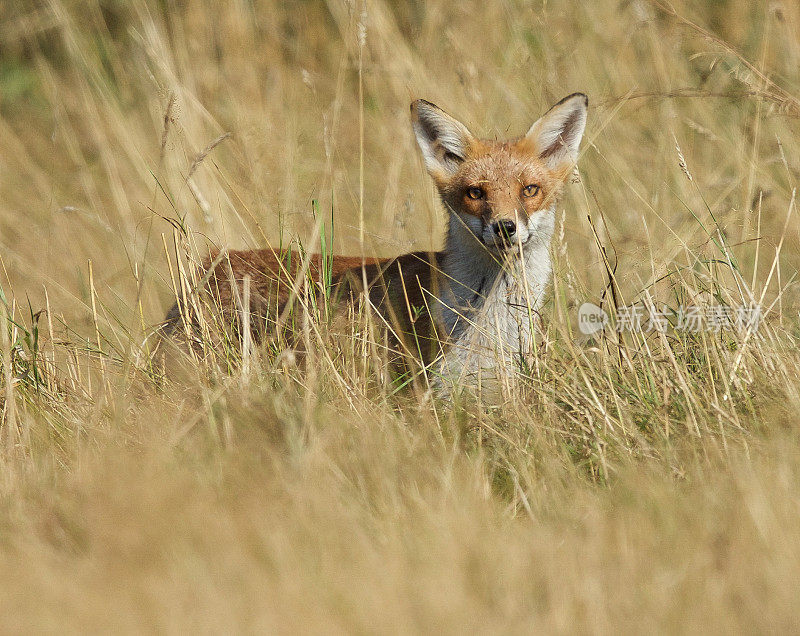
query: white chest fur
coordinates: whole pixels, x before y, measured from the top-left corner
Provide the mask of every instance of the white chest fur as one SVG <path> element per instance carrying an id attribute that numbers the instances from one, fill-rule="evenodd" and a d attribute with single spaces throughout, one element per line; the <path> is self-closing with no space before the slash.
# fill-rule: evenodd
<path id="1" fill-rule="evenodd" d="M 533 215 L 528 222 L 529 238 L 525 244 L 513 248 L 506 254 L 489 253 L 460 216 L 451 217 L 446 254 L 443 266 L 446 282 L 442 295 L 440 320 L 450 338 L 437 372 L 443 379 L 460 384 L 485 385 L 519 368 L 520 361 L 532 355 L 534 348 L 534 331 L 541 305 L 550 282 L 552 270 L 549 247 L 554 225 L 554 213 L 552 209 Z"/>

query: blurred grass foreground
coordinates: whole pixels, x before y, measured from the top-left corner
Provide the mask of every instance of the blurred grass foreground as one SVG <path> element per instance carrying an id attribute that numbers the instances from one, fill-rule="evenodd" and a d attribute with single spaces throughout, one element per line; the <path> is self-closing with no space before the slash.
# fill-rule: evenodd
<path id="1" fill-rule="evenodd" d="M 3 632 L 564 632 L 796 632 L 800 627 L 800 327 L 798 323 L 800 240 L 796 195 L 800 163 L 800 7 L 795 1 L 675 0 L 408 1 L 5 0 L 0 7 L 0 623 Z M 301 365 L 277 342 L 201 351 L 179 381 L 152 363 L 152 335 L 188 270 L 212 249 L 298 245 L 314 250 L 320 229 L 337 254 L 385 256 L 440 247 L 445 218 L 417 154 L 408 119 L 408 103 L 418 96 L 438 103 L 485 137 L 521 135 L 550 104 L 574 90 L 590 95 L 590 119 L 578 171 L 558 207 L 554 285 L 544 313 L 544 345 L 515 392 L 498 403 L 444 405 L 430 397 L 424 377 L 402 380 L 388 372 L 381 337 L 357 314 L 350 333 L 333 333 L 320 312 L 300 316 L 307 359 Z M 758 328 L 581 334 L 577 308 L 586 301 L 604 307 L 617 321 L 623 307 L 761 307 Z"/>

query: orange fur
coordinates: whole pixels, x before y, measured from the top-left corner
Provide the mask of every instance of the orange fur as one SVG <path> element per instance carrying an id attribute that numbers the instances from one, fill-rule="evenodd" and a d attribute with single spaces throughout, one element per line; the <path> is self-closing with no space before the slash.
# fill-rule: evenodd
<path id="1" fill-rule="evenodd" d="M 391 333 L 393 341 L 427 364 L 434 355 L 433 323 L 426 308 L 437 291 L 438 263 L 440 255 L 435 253 L 415 252 L 392 258 L 379 259 L 334 255 L 329 263 L 331 296 L 336 302 L 352 302 L 363 290 L 363 280 L 367 281 L 369 301 Z M 300 293 L 307 282 L 311 282 L 306 291 L 321 297 L 324 280 L 322 257 L 317 254 L 310 257 L 304 275 L 297 280 L 303 257 L 296 251 L 280 253 L 270 249 L 230 251 L 221 256 L 217 253 L 210 255 L 201 266 L 201 273 L 207 281 L 204 291 L 210 294 L 213 304 L 220 309 L 225 325 L 241 329 L 242 318 L 238 309 L 244 298 L 244 280 L 249 278 L 249 307 L 251 330 L 256 341 L 273 335 L 289 301 Z M 176 303 L 168 314 L 165 323 L 165 333 L 170 334 L 178 332 L 191 313 L 189 303 Z"/>
<path id="2" fill-rule="evenodd" d="M 238 251 L 211 256 L 202 264 L 203 294 L 209 294 L 220 308 L 225 325 L 240 333 L 247 321 L 256 340 L 280 336 L 293 301 L 319 300 L 328 292 L 336 307 L 365 297 L 390 332 L 395 343 L 427 365 L 442 351 L 441 369 L 452 375 L 474 375 L 499 366 L 507 366 L 532 348 L 532 316 L 537 313 L 551 276 L 549 245 L 554 225 L 554 204 L 574 164 L 586 119 L 587 97 L 575 93 L 558 103 L 518 139 L 498 142 L 476 139 L 465 126 L 428 102 L 418 100 L 412 104 L 412 124 L 427 167 L 450 214 L 446 248 L 443 252 L 405 254 L 391 259 L 333 256 L 328 263 L 319 255 L 311 256 L 305 271 L 299 271 L 303 260 L 297 252 L 279 254 L 269 249 Z M 191 297 L 175 305 L 166 317 L 165 332 L 174 333 L 182 323 L 189 334 L 193 326 Z M 437 345 L 443 335 L 444 351 Z M 241 306 L 249 296 L 249 306 Z"/>

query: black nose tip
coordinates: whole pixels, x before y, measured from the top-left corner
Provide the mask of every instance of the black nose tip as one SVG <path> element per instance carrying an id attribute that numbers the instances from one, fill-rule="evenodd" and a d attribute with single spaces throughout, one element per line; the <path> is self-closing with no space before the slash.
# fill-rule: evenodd
<path id="1" fill-rule="evenodd" d="M 507 219 L 503 219 L 493 223 L 493 229 L 496 235 L 505 241 L 510 241 L 513 237 L 516 231 L 516 224 L 513 220 Z"/>

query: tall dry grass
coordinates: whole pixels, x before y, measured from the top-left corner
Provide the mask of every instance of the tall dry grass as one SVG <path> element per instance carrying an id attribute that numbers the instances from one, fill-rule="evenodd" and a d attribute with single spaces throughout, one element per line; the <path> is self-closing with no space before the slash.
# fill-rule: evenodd
<path id="1" fill-rule="evenodd" d="M 13 0 L 0 6 L 0 221 L 2 396 L 0 471 L 0 623 L 5 631 L 489 631 L 796 631 L 798 627 L 800 457 L 796 415 L 800 401 L 797 271 L 800 258 L 795 192 L 800 164 L 800 9 L 795 2 L 501 2 L 264 2 Z M 331 243 L 337 253 L 382 255 L 439 247 L 444 218 L 416 153 L 406 111 L 412 97 L 433 100 L 488 137 L 520 134 L 551 102 L 576 89 L 588 93 L 593 107 L 578 174 L 559 206 L 554 289 L 546 310 L 544 346 L 513 393 L 500 403 L 442 405 L 428 395 L 424 377 L 397 379 L 388 373 L 380 330 L 359 314 L 351 334 L 332 333 L 320 308 L 300 305 L 296 316 L 309 356 L 302 366 L 274 344 L 201 350 L 190 377 L 165 377 L 150 361 L 152 330 L 208 248 Z M 577 305 L 592 300 L 614 312 L 615 304 L 698 305 L 760 303 L 766 313 L 760 329 L 586 339 L 576 329 Z"/>

